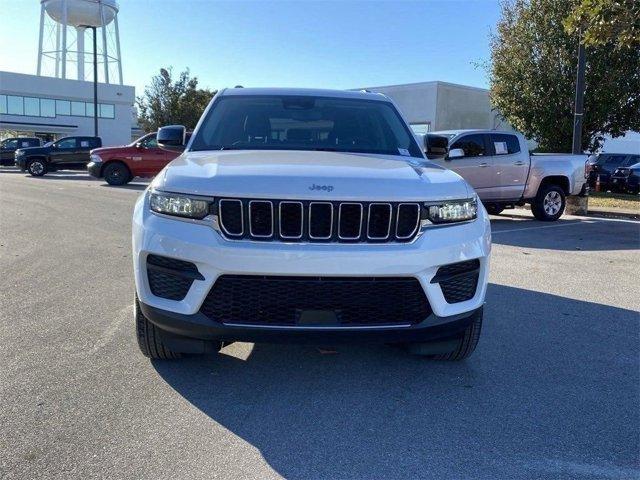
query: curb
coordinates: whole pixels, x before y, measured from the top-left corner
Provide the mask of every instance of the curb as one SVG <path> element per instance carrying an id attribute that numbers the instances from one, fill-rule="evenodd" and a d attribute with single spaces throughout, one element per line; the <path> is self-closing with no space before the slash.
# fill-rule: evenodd
<path id="1" fill-rule="evenodd" d="M 629 210 L 627 209 L 622 209 L 608 210 L 604 208 L 594 207 L 589 207 L 588 211 L 587 216 L 599 217 L 610 218 L 616 218 L 627 219 L 640 220 L 640 211 Z"/>

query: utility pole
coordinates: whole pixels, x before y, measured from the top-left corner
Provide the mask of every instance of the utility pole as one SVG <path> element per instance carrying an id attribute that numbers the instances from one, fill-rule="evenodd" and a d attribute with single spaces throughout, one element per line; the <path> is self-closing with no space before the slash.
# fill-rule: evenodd
<path id="1" fill-rule="evenodd" d="M 585 75 L 585 66 L 586 62 L 585 55 L 585 49 L 582 37 L 582 33 L 580 36 L 578 51 L 578 63 L 576 83 L 575 102 L 574 124 L 572 154 L 578 154 L 582 153 L 582 138 L 583 116 L 583 103 L 584 99 L 585 83 L 584 79 Z"/>
<path id="2" fill-rule="evenodd" d="M 580 32 L 579 39 L 575 100 L 574 117 L 573 142 L 572 149 L 572 154 L 582 154 L 582 149 L 583 110 L 583 105 L 585 86 L 585 67 L 586 63 L 584 46 L 582 32 Z M 587 185 L 583 195 L 567 197 L 566 210 L 567 213 L 577 215 L 584 215 L 588 214 L 588 197 L 589 191 Z"/>

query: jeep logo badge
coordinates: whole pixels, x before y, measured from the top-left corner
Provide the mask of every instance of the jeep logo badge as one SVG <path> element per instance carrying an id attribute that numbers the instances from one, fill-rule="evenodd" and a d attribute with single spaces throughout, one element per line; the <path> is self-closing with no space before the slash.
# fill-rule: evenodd
<path id="1" fill-rule="evenodd" d="M 314 184 L 308 188 L 310 189 L 308 190 L 315 191 L 321 191 L 332 192 L 334 188 L 332 185 L 320 185 Z"/>

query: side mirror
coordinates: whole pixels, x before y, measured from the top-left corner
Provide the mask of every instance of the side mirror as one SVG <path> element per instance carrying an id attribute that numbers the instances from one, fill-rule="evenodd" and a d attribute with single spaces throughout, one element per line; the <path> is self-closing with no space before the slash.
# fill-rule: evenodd
<path id="1" fill-rule="evenodd" d="M 137 142 L 135 145 L 135 148 L 138 149 L 142 149 L 143 147 L 142 148 L 142 144 L 141 142 Z"/>
<path id="2" fill-rule="evenodd" d="M 466 155 L 465 154 L 464 150 L 460 148 L 457 148 L 450 150 L 448 156 L 447 154 L 446 160 L 450 160 L 456 158 L 462 158 Z"/>
<path id="3" fill-rule="evenodd" d="M 181 125 L 172 125 L 166 126 L 160 128 L 157 133 L 157 142 L 160 148 L 176 151 L 181 151 L 185 149 L 186 131 L 186 127 Z"/>
<path id="4" fill-rule="evenodd" d="M 424 134 L 424 143 L 423 150 L 429 160 L 445 158 L 448 151 L 448 137 L 432 134 Z"/>

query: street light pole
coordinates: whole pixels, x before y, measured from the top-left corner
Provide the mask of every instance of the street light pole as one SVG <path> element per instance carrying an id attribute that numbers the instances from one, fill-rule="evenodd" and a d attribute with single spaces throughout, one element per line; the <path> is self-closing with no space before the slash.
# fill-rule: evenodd
<path id="1" fill-rule="evenodd" d="M 94 105 L 94 136 L 97 137 L 98 135 L 98 99 L 97 88 L 98 78 L 97 55 L 97 36 L 96 27 L 92 25 L 93 35 L 93 83 Z"/>

